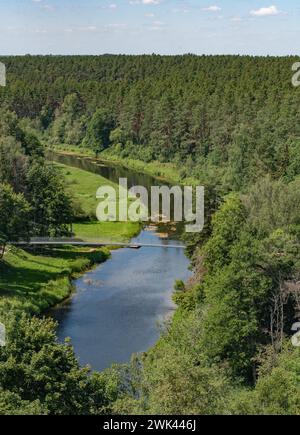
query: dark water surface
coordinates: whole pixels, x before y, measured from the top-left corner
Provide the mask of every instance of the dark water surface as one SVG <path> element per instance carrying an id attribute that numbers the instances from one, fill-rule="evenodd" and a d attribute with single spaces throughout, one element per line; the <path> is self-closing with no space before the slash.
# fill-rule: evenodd
<path id="1" fill-rule="evenodd" d="M 174 280 L 179 279 L 186 280 L 192 273 L 188 270 L 189 262 L 184 253 L 184 249 L 167 249 L 166 245 L 182 244 L 178 240 L 161 239 L 154 227 L 149 227 L 141 232 L 133 242 L 161 244 L 161 248 L 122 249 L 112 252 L 112 258 L 75 281 L 76 291 L 70 300 L 53 311 L 53 316 L 59 321 L 58 334 L 60 340 L 70 337 L 82 365 L 89 364 L 96 370 L 102 370 L 114 363 L 124 363 L 129 361 L 133 353 L 145 351 L 155 344 L 159 337 L 159 324 L 175 309 L 171 298 L 173 290 Z M 142 184 L 146 187 L 154 183 L 153 178 L 121 168 L 96 166 L 91 169 L 99 173 L 112 181 L 117 181 L 120 176 L 128 178 L 130 184 Z M 90 170 L 91 161 L 66 157 L 67 161 L 60 157 L 60 162 Z"/>

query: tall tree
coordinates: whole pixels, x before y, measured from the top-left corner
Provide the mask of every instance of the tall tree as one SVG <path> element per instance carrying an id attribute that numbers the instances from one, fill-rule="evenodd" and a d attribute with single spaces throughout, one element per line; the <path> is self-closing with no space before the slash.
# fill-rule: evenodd
<path id="1" fill-rule="evenodd" d="M 30 226 L 29 222 L 30 206 L 22 194 L 17 194 L 13 191 L 12 187 L 6 184 L 0 184 L 0 258 L 2 258 L 5 252 L 5 248 L 8 241 L 17 241 L 22 238 L 26 240 L 29 236 Z"/>

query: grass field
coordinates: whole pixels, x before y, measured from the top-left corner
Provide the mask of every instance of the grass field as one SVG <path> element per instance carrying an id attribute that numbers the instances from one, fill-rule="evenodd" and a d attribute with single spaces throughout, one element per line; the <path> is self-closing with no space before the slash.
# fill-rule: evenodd
<path id="1" fill-rule="evenodd" d="M 70 247 L 32 252 L 28 252 L 15 248 L 10 247 L 0 265 L 0 311 L 8 305 L 16 309 L 26 310 L 32 313 L 40 313 L 67 298 L 70 294 L 72 290 L 72 284 L 71 280 L 95 264 L 105 261 L 109 256 L 109 251 L 105 249 L 90 250 L 89 248 L 74 248 Z"/>
<path id="2" fill-rule="evenodd" d="M 57 164 L 57 166 L 66 180 L 68 190 L 74 202 L 78 215 L 89 217 L 93 220 L 73 224 L 73 230 L 76 237 L 87 239 L 96 238 L 103 241 L 126 242 L 139 233 L 141 227 L 139 223 L 129 222 L 100 222 L 96 220 L 96 210 L 99 200 L 96 199 L 96 193 L 99 187 L 106 185 L 116 188 L 118 194 L 118 186 L 108 180 L 97 174 L 92 173 L 73 167 Z"/>

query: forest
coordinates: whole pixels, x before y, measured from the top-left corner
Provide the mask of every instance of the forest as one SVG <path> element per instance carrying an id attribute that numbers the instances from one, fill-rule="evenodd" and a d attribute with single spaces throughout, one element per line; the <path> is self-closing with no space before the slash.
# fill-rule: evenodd
<path id="1" fill-rule="evenodd" d="M 64 345 L 57 343 L 54 321 L 43 318 L 42 303 L 36 311 L 8 298 L 11 288 L 0 287 L 0 321 L 7 326 L 7 345 L 0 348 L 0 414 L 131 414 L 236 415 L 247 414 L 300 415 L 300 353 L 293 325 L 300 320 L 300 89 L 292 86 L 292 65 L 299 59 L 291 57 L 204 56 L 29 56 L 0 58 L 7 68 L 7 86 L 0 89 L 0 280 L 8 268 L 6 253 L 12 248 L 6 244 L 13 238 L 22 239 L 32 236 L 62 236 L 70 234 L 70 225 L 78 215 L 74 202 L 66 190 L 63 173 L 46 160 L 48 149 L 66 150 L 85 153 L 109 160 L 157 167 L 154 175 L 162 176 L 169 167 L 182 184 L 191 182 L 205 185 L 206 204 L 205 229 L 201 234 L 184 235 L 194 276 L 188 283 L 176 281 L 173 297 L 177 307 L 174 317 L 165 323 L 159 342 L 145 354 L 135 355 L 128 365 L 116 365 L 100 374 L 80 367 L 70 341 Z M 46 289 L 42 297 L 50 296 Z"/>

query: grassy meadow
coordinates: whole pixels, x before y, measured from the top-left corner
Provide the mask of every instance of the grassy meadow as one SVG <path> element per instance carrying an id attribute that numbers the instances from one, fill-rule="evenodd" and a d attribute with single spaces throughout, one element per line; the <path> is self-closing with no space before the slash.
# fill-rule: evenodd
<path id="1" fill-rule="evenodd" d="M 66 247 L 26 251 L 13 247 L 9 247 L 0 266 L 0 311 L 8 305 L 14 308 L 25 310 L 31 313 L 40 313 L 66 299 L 70 294 L 72 290 L 72 279 L 77 277 L 83 272 L 97 263 L 105 261 L 109 256 L 109 250 L 103 249 L 92 250 L 89 248 Z"/>
<path id="2" fill-rule="evenodd" d="M 74 203 L 77 215 L 84 221 L 75 222 L 73 226 L 73 230 L 75 237 L 86 239 L 92 239 L 96 238 L 102 241 L 126 242 L 139 233 L 141 227 L 139 223 L 131 222 L 100 222 L 96 220 L 96 210 L 99 200 L 96 199 L 96 193 L 99 187 L 106 185 L 116 188 L 118 202 L 118 186 L 110 181 L 99 175 L 82 170 L 78 168 L 57 164 L 59 168 L 66 180 L 67 186 L 67 190 L 72 198 Z"/>
<path id="3" fill-rule="evenodd" d="M 109 250 L 104 248 L 98 249 L 82 248 L 66 246 L 64 247 L 48 249 L 44 248 L 24 250 L 9 246 L 0 267 L 0 311 L 9 305 L 15 308 L 38 314 L 59 303 L 68 297 L 72 291 L 72 280 L 94 265 L 106 260 L 109 256 Z M 75 237 L 86 239 L 95 239 L 116 242 L 127 242 L 140 231 L 140 224 L 128 222 L 97 222 L 95 215 L 97 201 L 95 193 L 100 186 L 105 185 L 117 186 L 99 175 L 90 173 L 83 170 L 62 165 L 58 165 L 62 174 L 66 178 L 67 189 L 72 198 L 76 209 L 76 213 L 85 215 L 90 219 L 73 223 L 73 229 Z"/>

